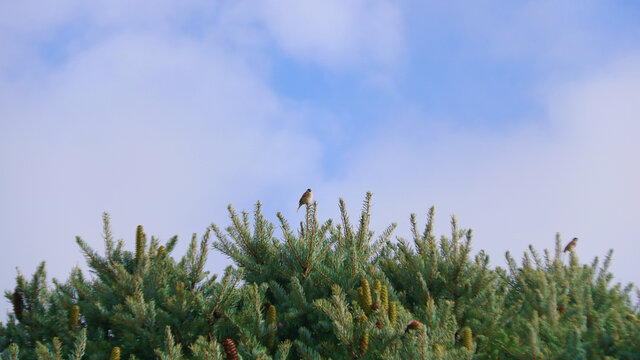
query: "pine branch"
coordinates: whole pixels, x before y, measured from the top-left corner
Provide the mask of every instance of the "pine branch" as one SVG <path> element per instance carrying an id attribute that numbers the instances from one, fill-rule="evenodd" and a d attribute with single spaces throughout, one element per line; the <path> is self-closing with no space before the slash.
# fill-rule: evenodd
<path id="1" fill-rule="evenodd" d="M 79 360 L 84 356 L 86 345 L 86 339 L 87 341 L 86 332 L 86 328 L 83 328 L 80 333 L 80 335 L 75 344 L 75 348 L 72 354 L 69 355 L 69 360 Z"/>

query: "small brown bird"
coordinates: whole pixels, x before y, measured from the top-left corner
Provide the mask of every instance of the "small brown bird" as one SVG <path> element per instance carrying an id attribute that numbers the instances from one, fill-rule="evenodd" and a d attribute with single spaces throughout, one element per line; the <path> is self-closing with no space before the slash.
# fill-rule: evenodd
<path id="1" fill-rule="evenodd" d="M 571 250 L 577 245 L 578 239 L 577 237 L 574 237 L 565 247 L 563 252 L 566 253 L 566 252 Z"/>
<path id="2" fill-rule="evenodd" d="M 307 189 L 300 199 L 299 202 L 299 206 L 297 210 L 297 213 L 302 205 L 307 205 L 308 207 L 311 203 L 313 198 L 313 194 L 311 189 Z"/>

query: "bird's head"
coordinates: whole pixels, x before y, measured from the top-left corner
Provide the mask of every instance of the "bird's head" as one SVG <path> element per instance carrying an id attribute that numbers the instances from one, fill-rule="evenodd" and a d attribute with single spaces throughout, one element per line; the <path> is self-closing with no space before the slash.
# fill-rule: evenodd
<path id="1" fill-rule="evenodd" d="M 578 242 L 578 238 L 576 237 L 574 237 L 572 241 L 577 242 Z"/>
<path id="2" fill-rule="evenodd" d="M 306 192 L 310 192 L 309 193 L 313 191 L 309 188 L 306 190 Z"/>

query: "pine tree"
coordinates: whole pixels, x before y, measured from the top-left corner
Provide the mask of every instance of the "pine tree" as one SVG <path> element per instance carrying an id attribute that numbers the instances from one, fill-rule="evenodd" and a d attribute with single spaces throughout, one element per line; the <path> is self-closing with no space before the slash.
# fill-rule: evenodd
<path id="1" fill-rule="evenodd" d="M 543 259 L 531 245 L 529 253 L 525 253 L 522 266 L 518 267 L 514 259 L 507 253 L 510 275 L 500 272 L 510 287 L 509 296 L 510 306 L 518 309 L 518 316 L 502 331 L 500 342 L 514 355 L 524 359 L 544 359 L 554 357 L 566 359 L 574 358 L 595 359 L 612 358 L 635 359 L 640 358 L 637 341 L 640 337 L 640 328 L 637 323 L 626 318 L 624 314 L 632 314 L 638 311 L 633 308 L 629 295 L 633 288 L 631 284 L 622 290 L 620 283 L 611 287 L 612 274 L 608 273 L 612 252 L 608 254 L 602 267 L 598 268 L 599 262 L 597 257 L 591 265 L 580 265 L 576 252 L 571 250 L 568 266 L 562 261 L 561 240 L 557 235 L 554 256 L 546 249 Z"/>
<path id="2" fill-rule="evenodd" d="M 489 256 L 480 251 L 472 262 L 470 258 L 472 230 L 459 229 L 455 216 L 451 220 L 451 238 L 443 237 L 437 240 L 433 233 L 434 207 L 429 210 L 425 231 L 419 233 L 415 214 L 411 215 L 410 220 L 413 243 L 413 248 L 403 239 L 399 239 L 397 245 L 390 245 L 390 254 L 380 265 L 393 287 L 404 290 L 401 300 L 420 319 L 424 320 L 430 334 L 440 334 L 434 337 L 433 344 L 440 344 L 442 351 L 449 349 L 451 342 L 460 347 L 453 337 L 465 327 L 472 329 L 478 336 L 478 344 L 480 352 L 491 347 L 492 334 L 499 330 L 506 321 L 500 305 L 504 297 L 504 285 L 489 267 Z"/>
<path id="3" fill-rule="evenodd" d="M 400 238 L 396 243 L 388 242 L 396 224 L 389 225 L 376 239 L 369 226 L 372 193 L 367 193 L 356 228 L 351 223 L 343 200 L 339 200 L 340 222 L 336 225 L 330 220 L 321 224 L 317 218 L 317 202 L 307 207 L 305 219 L 295 229 L 278 213 L 280 237 L 275 234 L 275 226 L 264 218 L 259 201 L 252 216 L 229 207 L 231 223 L 224 231 L 212 224 L 199 239 L 194 233 L 185 256 L 173 258 L 177 236 L 163 243 L 152 235 L 149 242 L 141 225 L 136 228 L 135 249 L 125 250 L 123 240 L 113 240 L 108 214 L 103 214 L 105 250 L 101 255 L 80 238 L 76 239 L 93 275 L 90 279 L 77 267 L 64 283 L 54 279 L 52 288 L 47 284 L 44 262 L 37 268 L 30 281 L 18 272 L 15 288 L 4 293 L 14 307 L 5 324 L 0 324 L 0 350 L 5 359 L 152 359 L 495 359 L 640 359 L 640 327 L 638 302 L 631 302 L 632 285 L 611 284 L 610 252 L 601 266 L 597 258 L 591 265 L 581 265 L 573 248 L 565 265 L 558 236 L 554 254 L 546 250 L 541 257 L 532 246 L 520 265 L 507 253 L 508 269 L 490 268 L 488 256 L 482 251 L 471 256 L 471 230 L 459 229 L 454 217 L 450 237 L 436 238 L 433 232 L 433 208 L 429 211 L 425 230 L 419 234 L 415 215 L 411 215 L 412 243 Z M 228 256 L 235 265 L 227 268 L 220 279 L 204 270 L 210 246 Z"/>

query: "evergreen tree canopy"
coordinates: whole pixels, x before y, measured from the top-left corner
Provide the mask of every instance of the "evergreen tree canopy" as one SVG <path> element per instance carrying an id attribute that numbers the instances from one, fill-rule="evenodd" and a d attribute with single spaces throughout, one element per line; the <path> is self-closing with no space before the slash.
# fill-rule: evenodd
<path id="1" fill-rule="evenodd" d="M 601 263 L 581 264 L 574 248 L 565 264 L 559 235 L 553 251 L 545 250 L 542 256 L 532 246 L 519 264 L 507 251 L 507 269 L 489 267 L 489 257 L 483 250 L 472 256 L 472 231 L 459 228 L 456 219 L 452 218 L 450 236 L 435 237 L 433 228 L 434 208 L 429 210 L 424 231 L 420 231 L 415 214 L 410 217 L 412 240 L 389 241 L 396 225 L 390 225 L 377 238 L 369 228 L 371 193 L 367 193 L 356 227 L 350 221 L 342 198 L 339 203 L 341 217 L 339 223 L 317 221 L 317 202 L 306 205 L 306 217 L 296 229 L 278 212 L 278 237 L 274 225 L 264 218 L 259 201 L 252 216 L 229 207 L 231 225 L 222 230 L 212 223 L 199 240 L 195 233 L 185 256 L 173 257 L 177 236 L 162 244 L 155 236 L 148 239 L 143 227 L 138 225 L 134 252 L 124 250 L 124 241 L 112 239 L 108 214 L 104 214 L 105 254 L 99 254 L 78 237 L 77 241 L 92 274 L 88 279 L 80 269 L 74 268 L 66 282 L 53 281 L 53 286 L 47 285 L 44 261 L 29 280 L 18 272 L 15 288 L 4 293 L 14 307 L 5 324 L 0 323 L 0 351 L 4 359 L 162 359 L 606 359 L 640 359 L 640 326 L 638 304 L 631 301 L 634 285 L 613 285 L 609 268 L 612 252 Z M 204 270 L 209 250 L 220 251 L 233 261 L 220 278 Z"/>

